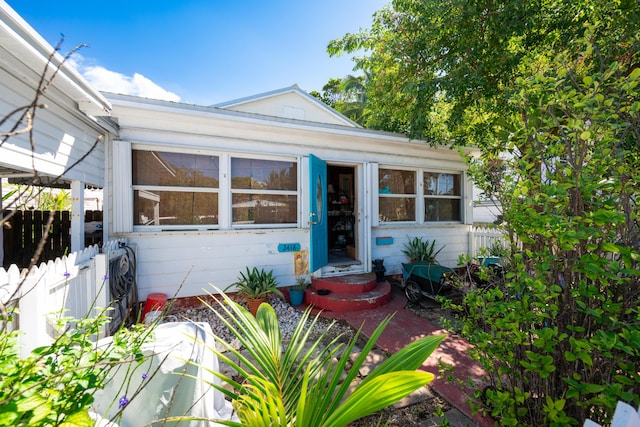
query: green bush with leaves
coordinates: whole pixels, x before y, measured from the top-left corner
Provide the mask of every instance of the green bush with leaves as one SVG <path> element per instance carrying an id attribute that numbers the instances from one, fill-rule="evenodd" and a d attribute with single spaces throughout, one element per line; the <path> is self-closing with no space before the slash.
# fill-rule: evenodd
<path id="1" fill-rule="evenodd" d="M 391 318 L 384 319 L 363 347 L 357 358 L 349 367 L 351 354 L 358 339 L 359 333 L 346 344 L 340 343 L 340 337 L 327 340 L 327 330 L 318 338 L 312 339 L 310 334 L 318 318 L 310 319 L 310 309 L 306 310 L 294 331 L 288 344 L 283 343 L 277 316 L 273 308 L 267 303 L 261 304 L 255 317 L 223 293 L 218 307 L 208 306 L 224 322 L 245 350 L 238 350 L 215 335 L 214 339 L 228 352 L 213 350 L 219 359 L 225 362 L 243 378 L 244 382 L 240 383 L 218 371 L 213 373 L 234 389 L 230 390 L 220 385 L 211 384 L 231 399 L 241 422 L 227 421 L 215 421 L 228 426 L 297 426 L 314 427 L 345 426 L 354 421 L 389 406 L 433 380 L 433 373 L 416 371 L 445 337 L 444 335 L 424 337 L 413 342 L 383 362 L 354 388 L 353 384 L 360 368 Z"/>
<path id="2" fill-rule="evenodd" d="M 618 401 L 625 401 L 637 407 L 640 403 L 640 312 L 640 233 L 638 220 L 640 124 L 640 69 L 626 67 L 616 61 L 607 63 L 590 41 L 598 30 L 587 28 L 582 52 L 564 52 L 547 64 L 542 58 L 535 65 L 538 71 L 527 78 L 517 78 L 511 101 L 520 114 L 509 133 L 509 155 L 504 158 L 498 176 L 487 176 L 488 158 L 474 165 L 476 178 L 501 199 L 505 221 L 503 226 L 511 238 L 513 252 L 509 260 L 505 283 L 495 289 L 470 291 L 463 303 L 469 314 L 464 318 L 464 333 L 474 345 L 474 355 L 485 367 L 490 376 L 490 385 L 481 395 L 488 411 L 504 425 L 580 425 L 586 418 L 608 424 Z M 635 39 L 629 54 L 638 58 L 639 39 Z"/>
<path id="3" fill-rule="evenodd" d="M 52 344 L 35 349 L 30 356 L 21 359 L 18 346 L 19 332 L 3 329 L 0 333 L 0 425 L 23 426 L 63 426 L 92 427 L 94 423 L 89 414 L 95 391 L 103 387 L 112 367 L 131 357 L 142 359 L 141 347 L 151 332 L 152 328 L 135 327 L 131 330 L 125 329 L 118 331 L 111 346 L 99 349 L 93 339 L 110 320 L 106 315 L 100 315 L 94 318 L 75 320 L 68 318 L 59 319 L 58 327 L 72 323 L 75 327 L 66 330 Z"/>

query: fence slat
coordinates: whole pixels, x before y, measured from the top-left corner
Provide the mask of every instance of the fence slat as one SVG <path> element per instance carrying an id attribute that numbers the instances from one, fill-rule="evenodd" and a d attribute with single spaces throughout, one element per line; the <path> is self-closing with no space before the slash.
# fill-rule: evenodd
<path id="1" fill-rule="evenodd" d="M 506 245 L 506 239 L 504 234 L 500 229 L 485 227 L 473 227 L 469 234 L 469 252 L 471 256 L 477 256 L 481 248 L 489 249 L 491 247 L 497 244 Z"/>

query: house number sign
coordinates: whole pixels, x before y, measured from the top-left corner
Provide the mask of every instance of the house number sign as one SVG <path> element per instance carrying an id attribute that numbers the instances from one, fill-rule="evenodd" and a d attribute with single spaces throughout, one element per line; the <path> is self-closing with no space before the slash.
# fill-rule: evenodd
<path id="1" fill-rule="evenodd" d="M 300 251 L 301 247 L 300 243 L 281 243 L 279 244 L 278 245 L 278 252 L 293 252 Z"/>

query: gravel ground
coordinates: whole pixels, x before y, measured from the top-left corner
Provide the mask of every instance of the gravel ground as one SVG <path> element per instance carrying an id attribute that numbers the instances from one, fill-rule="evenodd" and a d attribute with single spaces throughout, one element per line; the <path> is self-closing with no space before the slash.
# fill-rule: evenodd
<path id="1" fill-rule="evenodd" d="M 426 421 L 438 413 L 445 412 L 450 409 L 450 405 L 429 390 L 432 397 L 422 400 L 417 403 L 402 408 L 392 407 L 382 410 L 375 414 L 352 423 L 349 427 L 368 427 L 373 425 L 400 426 L 411 426 L 434 425 Z M 226 327 L 210 309 L 188 309 L 177 313 L 173 313 L 166 317 L 165 321 L 176 321 L 189 320 L 199 322 L 208 322 L 211 326 L 213 332 L 238 348 L 239 344 Z M 301 317 L 302 313 L 281 298 L 272 298 L 270 303 L 278 315 L 284 342 L 288 340 Z M 440 317 L 451 318 L 449 311 L 441 308 L 436 302 L 425 301 L 423 305 L 408 305 L 407 309 L 435 323 L 440 323 Z M 337 320 L 331 328 L 333 333 L 329 336 L 333 337 L 340 333 L 344 334 L 345 340 L 353 337 L 355 331 L 346 323 Z M 312 333 L 312 337 L 319 337 L 333 321 L 328 319 L 319 318 Z M 239 300 L 238 302 L 246 307 L 245 303 Z"/>
<path id="2" fill-rule="evenodd" d="M 217 315 L 207 308 L 200 309 L 188 309 L 177 313 L 173 313 L 166 317 L 165 321 L 175 321 L 190 320 L 196 322 L 205 322 L 209 323 L 214 334 L 223 339 L 228 343 L 238 342 L 218 317 Z M 287 302 L 280 298 L 274 297 L 269 302 L 276 312 L 280 323 L 281 332 L 284 343 L 288 342 L 295 328 L 299 322 L 302 316 L 302 311 L 293 307 Z M 332 338 L 342 333 L 346 341 L 354 336 L 354 331 L 349 325 L 341 321 L 334 321 L 319 317 L 311 334 L 311 338 L 316 338 L 326 331 L 329 326 L 334 323 L 330 330 Z M 240 299 L 236 301 L 247 308 L 245 301 Z M 310 325 L 310 319 L 307 323 Z M 314 318 L 313 314 L 310 318 Z"/>

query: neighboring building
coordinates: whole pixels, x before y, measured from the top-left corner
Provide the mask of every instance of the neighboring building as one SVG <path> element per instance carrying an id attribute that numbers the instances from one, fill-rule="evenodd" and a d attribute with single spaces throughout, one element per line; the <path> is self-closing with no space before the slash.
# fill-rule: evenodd
<path id="1" fill-rule="evenodd" d="M 163 292 L 173 296 L 181 285 L 178 296 L 201 295 L 211 290 L 209 283 L 225 289 L 247 265 L 273 269 L 283 287 L 295 282 L 295 251 L 307 251 L 311 270 L 316 277 L 370 271 L 372 260 L 382 258 L 388 274 L 401 273 L 403 243 L 415 236 L 423 236 L 445 246 L 437 260 L 446 265 L 456 265 L 459 255 L 468 252 L 473 206 L 472 186 L 466 174 L 466 166 L 455 149 L 439 148 L 395 134 L 364 129 L 294 86 L 215 106 L 199 106 L 96 92 L 82 77 L 65 65 L 47 94 L 48 109 L 36 118 L 37 135 L 36 166 L 43 183 L 71 185 L 72 197 L 81 197 L 85 186 L 103 188 L 104 238 L 125 237 L 136 247 L 138 288 L 142 300 L 151 292 Z M 5 4 L 0 4 L 0 111 L 7 111 L 29 102 L 51 47 Z M 27 140 L 22 136 L 0 146 L 0 176 L 12 178 L 31 174 L 31 151 Z M 89 150 L 98 136 L 102 139 L 88 157 L 70 171 L 65 169 Z M 74 215 L 82 215 L 82 203 L 74 203 Z"/>
<path id="2" fill-rule="evenodd" d="M 87 81 L 65 63 L 60 68 L 52 83 L 38 99 L 38 103 L 47 106 L 36 110 L 33 132 L 35 147 L 32 151 L 29 133 L 19 133 L 8 138 L 0 136 L 0 177 L 15 183 L 35 183 L 46 186 L 70 189 L 73 201 L 71 250 L 76 251 L 84 248 L 84 217 L 83 200 L 85 187 L 100 188 L 104 187 L 105 169 L 105 148 L 117 132 L 117 127 L 109 118 L 110 104 L 101 93 L 89 85 Z M 4 2 L 0 2 L 0 119 L 7 119 L 0 127 L 0 135 L 5 135 L 14 130 L 25 130 L 26 120 L 13 129 L 25 111 L 22 107 L 30 105 L 35 98 L 41 76 L 49 62 L 46 75 L 49 79 L 54 71 L 63 61 L 62 55 L 56 54 L 48 61 L 54 49 L 14 11 Z M 3 247 L 0 234 L 0 252 Z"/>

